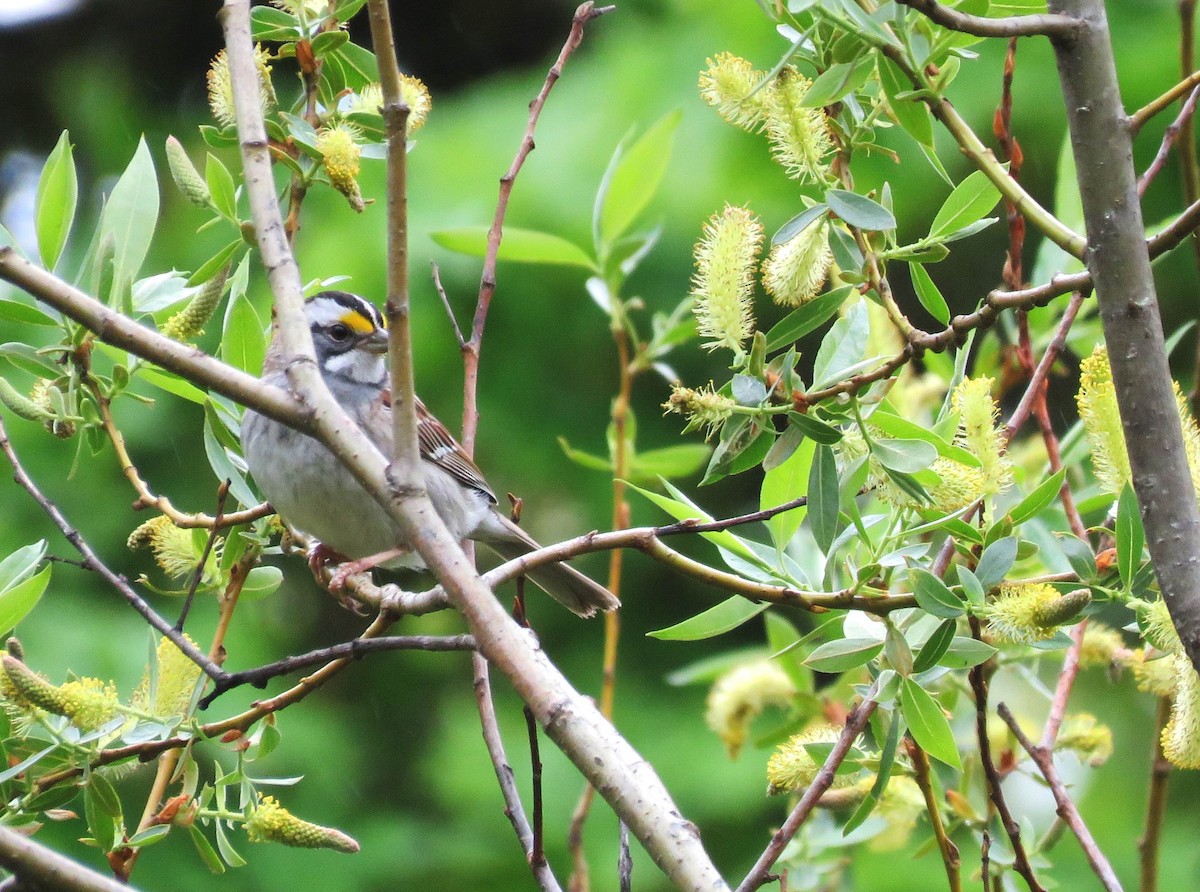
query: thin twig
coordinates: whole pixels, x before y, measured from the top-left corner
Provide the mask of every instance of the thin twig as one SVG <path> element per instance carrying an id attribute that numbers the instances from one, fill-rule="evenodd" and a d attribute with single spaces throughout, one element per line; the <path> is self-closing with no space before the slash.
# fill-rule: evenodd
<path id="1" fill-rule="evenodd" d="M 479 359 L 485 324 L 496 286 L 496 267 L 509 200 L 516 179 L 526 159 L 535 146 L 534 135 L 540 115 L 550 92 L 561 75 L 562 69 L 582 42 L 585 26 L 593 19 L 613 10 L 615 6 L 597 7 L 589 0 L 576 9 L 569 34 L 540 91 L 532 102 L 523 138 L 509 169 L 500 179 L 499 193 L 492 223 L 488 231 L 487 247 L 470 338 L 463 349 L 464 365 L 464 401 L 463 422 L 460 442 L 469 455 L 473 454 L 478 424 L 477 399 Z"/>
<path id="2" fill-rule="evenodd" d="M 1031 892 L 1044 892 L 1031 865 L 1020 834 L 1020 828 L 1011 811 L 1003 794 L 1002 781 L 993 758 L 988 727 L 988 701 L 987 662 L 973 667 L 968 674 L 975 700 L 976 712 L 976 732 L 981 763 L 984 770 L 989 798 L 999 816 L 1001 824 L 1009 839 L 1014 853 L 1014 869 L 1022 876 Z M 969 618 L 972 635 L 977 640 L 981 639 L 981 625 L 978 619 L 973 616 Z M 984 877 L 988 876 L 985 868 Z"/>
<path id="3" fill-rule="evenodd" d="M 1099 848 L 1079 813 L 1054 765 L 1053 752 L 1036 745 L 1025 735 L 1015 717 L 1003 702 L 997 705 L 997 712 L 1008 726 L 1018 741 L 1034 761 L 1053 794 L 1057 806 L 1057 812 L 1077 838 L 1089 863 L 1107 892 L 1121 892 L 1122 887 L 1106 857 Z"/>
<path id="4" fill-rule="evenodd" d="M 630 848 L 628 828 L 624 821 L 619 821 L 619 841 L 618 874 L 620 892 L 632 892 L 632 875 L 633 865 Z"/>
<path id="5" fill-rule="evenodd" d="M 169 622 L 154 611 L 145 600 L 136 593 L 124 578 L 111 570 L 96 554 L 80 533 L 71 525 L 59 508 L 43 494 L 25 470 L 13 448 L 0 416 L 0 449 L 13 469 L 14 479 L 46 513 L 64 536 L 79 552 L 86 568 L 97 573 L 122 595 L 125 599 L 147 622 L 171 641 L 210 677 L 215 678 L 221 674 L 220 668 L 210 660 Z"/>
<path id="6" fill-rule="evenodd" d="M 914 770 L 914 779 L 922 793 L 935 838 L 941 854 L 950 892 L 961 892 L 961 860 L 957 847 L 949 838 L 946 832 L 938 802 L 934 792 L 928 755 L 910 736 L 906 734 L 904 742 Z"/>
<path id="7" fill-rule="evenodd" d="M 770 870 L 787 845 L 805 822 L 825 791 L 832 785 L 838 768 L 844 760 L 854 742 L 864 730 L 871 715 L 878 705 L 873 698 L 878 685 L 873 685 L 865 697 L 847 717 L 846 723 L 838 739 L 802 797 L 735 892 L 752 892 L 773 879 Z"/>
<path id="8" fill-rule="evenodd" d="M 194 571 L 178 617 L 176 621 L 175 628 L 182 633 L 197 590 L 204 576 L 207 563 L 215 544 L 224 514 L 224 506 L 229 493 L 231 483 L 230 479 L 225 479 L 218 486 L 216 510 L 213 524 L 206 537 L 205 544 Z"/>
<path id="9" fill-rule="evenodd" d="M 1143 834 L 1137 842 L 1140 859 L 1140 892 L 1158 892 L 1158 869 L 1159 849 L 1166 811 L 1169 783 L 1173 766 L 1164 757 L 1161 737 L 1163 729 L 1169 720 L 1171 707 L 1169 698 L 1159 697 L 1157 706 L 1150 780 Z"/>
<path id="10" fill-rule="evenodd" d="M 1143 197 L 1149 185 L 1166 164 L 1171 149 L 1183 131 L 1187 129 L 1195 111 L 1197 100 L 1200 95 L 1200 86 L 1196 86 L 1189 95 L 1178 115 L 1166 129 L 1156 156 L 1137 182 L 1137 193 Z"/>
<path id="11" fill-rule="evenodd" d="M 466 342 L 440 276 L 440 269 L 436 261 L 430 261 L 432 279 L 434 284 L 453 329 L 458 346 L 461 350 L 466 347 Z"/>
<path id="12" fill-rule="evenodd" d="M 1196 86 L 1200 85 L 1200 71 L 1192 71 L 1190 53 L 1180 52 L 1183 59 L 1183 79 L 1167 91 L 1129 116 L 1128 125 L 1132 134 L 1136 136 L 1148 121 L 1178 100 L 1188 95 Z M 1182 7 L 1191 0 L 1186 0 L 1181 5 L 1181 16 L 1188 13 Z M 1184 22 L 1183 32 L 1186 36 L 1186 26 L 1191 23 Z"/>

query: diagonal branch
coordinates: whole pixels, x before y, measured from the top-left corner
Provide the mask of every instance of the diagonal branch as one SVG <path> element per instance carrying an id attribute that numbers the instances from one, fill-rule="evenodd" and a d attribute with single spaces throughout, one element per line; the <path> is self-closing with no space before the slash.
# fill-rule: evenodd
<path id="1" fill-rule="evenodd" d="M 1071 39 L 1082 25 L 1079 20 L 1069 16 L 1049 14 L 1034 14 L 997 18 L 991 18 L 967 14 L 932 0 L 897 0 L 903 5 L 913 8 L 944 28 L 981 37 L 995 37 L 1010 38 L 1026 36 L 1043 36 L 1053 39 Z"/>

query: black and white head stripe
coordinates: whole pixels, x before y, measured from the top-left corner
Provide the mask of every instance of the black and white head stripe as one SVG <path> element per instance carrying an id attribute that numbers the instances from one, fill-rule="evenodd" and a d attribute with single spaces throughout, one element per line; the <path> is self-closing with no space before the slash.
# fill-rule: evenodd
<path id="1" fill-rule="evenodd" d="M 325 291 L 315 295 L 306 301 L 306 311 L 310 326 L 318 328 L 328 328 L 336 324 L 341 324 L 346 326 L 358 335 L 367 335 L 386 328 L 386 322 L 379 309 L 362 297 L 344 291 Z"/>

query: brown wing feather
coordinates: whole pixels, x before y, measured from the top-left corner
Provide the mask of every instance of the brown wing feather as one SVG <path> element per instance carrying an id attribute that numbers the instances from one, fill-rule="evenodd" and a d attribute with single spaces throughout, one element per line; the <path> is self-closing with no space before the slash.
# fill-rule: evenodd
<path id="1" fill-rule="evenodd" d="M 478 468 L 441 422 L 426 409 L 418 398 L 416 404 L 419 448 L 423 459 L 434 464 L 463 484 L 484 494 L 492 504 L 497 504 L 497 499 Z"/>

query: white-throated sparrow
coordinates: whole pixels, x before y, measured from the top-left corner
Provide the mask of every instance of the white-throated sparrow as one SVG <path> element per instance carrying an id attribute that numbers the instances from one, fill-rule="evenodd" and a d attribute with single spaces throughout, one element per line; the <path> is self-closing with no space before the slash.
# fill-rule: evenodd
<path id="1" fill-rule="evenodd" d="M 286 521 L 320 540 L 325 547 L 352 560 L 406 547 L 400 531 L 384 510 L 322 444 L 311 438 L 248 409 L 242 425 L 242 442 L 248 466 L 266 498 Z M 386 366 L 387 334 L 381 311 L 360 296 L 338 291 L 324 291 L 305 301 L 318 365 L 334 398 L 388 459 L 394 450 L 389 374 Z M 495 510 L 497 499 L 477 467 L 442 424 L 417 399 L 418 433 L 425 483 L 432 504 L 455 538 L 482 541 L 507 560 L 540 547 L 527 533 Z M 581 617 L 620 606 L 614 594 L 569 566 L 557 562 L 529 571 L 529 579 Z M 263 381 L 284 388 L 288 386 L 279 351 L 273 343 L 264 363 Z M 382 566 L 418 568 L 425 566 L 415 551 L 407 550 Z"/>

